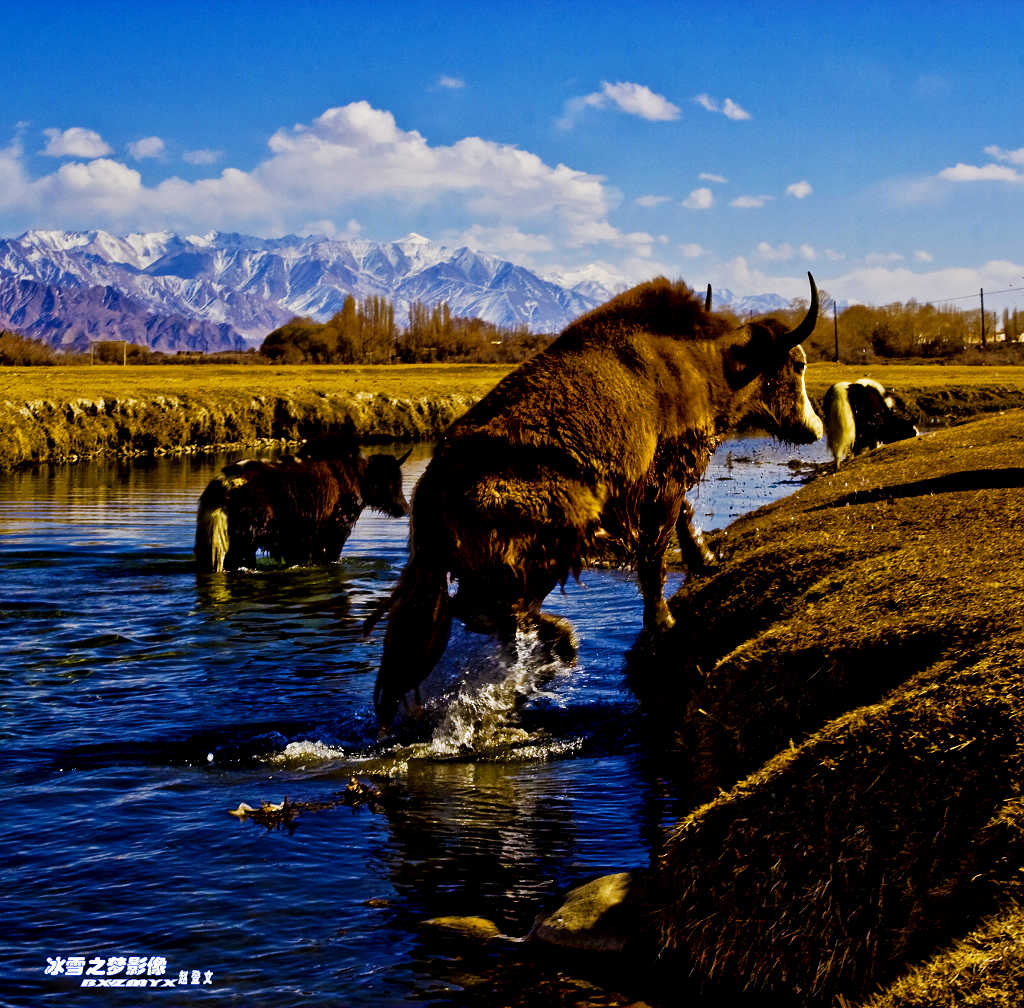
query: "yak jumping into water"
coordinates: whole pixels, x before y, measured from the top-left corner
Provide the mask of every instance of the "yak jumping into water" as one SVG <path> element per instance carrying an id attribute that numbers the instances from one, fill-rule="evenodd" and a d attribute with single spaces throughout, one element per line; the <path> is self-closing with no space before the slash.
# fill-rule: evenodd
<path id="1" fill-rule="evenodd" d="M 401 701 L 427 677 L 446 648 L 453 617 L 472 629 L 511 642 L 517 629 L 532 630 L 562 659 L 574 658 L 575 643 L 569 624 L 540 610 L 551 589 L 579 573 L 588 555 L 613 548 L 636 563 L 646 630 L 661 630 L 673 622 L 664 598 L 665 552 L 674 526 L 685 549 L 692 536 L 683 494 L 699 480 L 720 437 L 746 417 L 788 443 L 809 443 L 821 437 L 824 429 L 805 392 L 802 342 L 814 329 L 818 310 L 817 291 L 809 274 L 812 296 L 806 317 L 794 330 L 771 318 L 735 328 L 708 310 L 686 285 L 660 278 L 631 289 L 571 324 L 551 345 L 510 374 L 446 431 L 413 495 L 409 559 L 387 607 L 388 623 L 374 697 L 380 727 L 389 729 Z"/>
<path id="2" fill-rule="evenodd" d="M 245 460 L 226 467 L 204 490 L 198 506 L 195 553 L 199 568 L 215 572 L 254 565 L 258 549 L 290 565 L 336 562 L 363 508 L 368 507 L 395 518 L 408 514 L 409 507 L 402 490 L 401 465 L 406 459 L 383 453 L 362 457 L 351 425 L 346 425 L 340 435 L 315 438 L 303 445 L 298 456 L 273 461 Z"/>

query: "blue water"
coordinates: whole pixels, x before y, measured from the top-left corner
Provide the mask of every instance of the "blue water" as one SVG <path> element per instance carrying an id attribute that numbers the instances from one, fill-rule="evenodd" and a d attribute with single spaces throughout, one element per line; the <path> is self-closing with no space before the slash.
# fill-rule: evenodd
<path id="1" fill-rule="evenodd" d="M 628 1004 L 635 979 L 580 979 L 562 964 L 493 950 L 473 956 L 433 944 L 418 925 L 431 916 L 469 914 L 490 917 L 508 934 L 521 935 L 563 889 L 601 873 L 648 864 L 665 830 L 687 807 L 647 744 L 641 712 L 622 680 L 623 657 L 641 628 L 635 580 L 623 572 L 591 571 L 549 604 L 574 622 L 582 645 L 576 669 L 547 665 L 528 653 L 503 660 L 493 642 L 459 631 L 428 687 L 426 716 L 395 742 L 376 741 L 371 694 L 382 632 L 362 640 L 359 625 L 396 578 L 405 556 L 406 521 L 363 515 L 339 564 L 314 570 L 272 567 L 229 575 L 197 575 L 190 560 L 196 500 L 207 482 L 233 455 L 38 468 L 0 476 L 1 863 L 4 869 L 2 1005 L 173 1005 Z M 723 445 L 693 498 L 699 525 L 714 527 L 799 485 L 787 462 L 797 457 L 824 460 L 824 445 L 796 450 L 755 439 Z M 292 830 L 272 830 L 227 814 L 241 802 L 332 801 L 353 775 L 387 792 L 378 809 L 337 807 L 302 813 Z M 87 980 L 178 981 L 182 970 L 187 982 L 172 993 L 81 986 Z M 406 466 L 407 489 L 426 466 L 428 449 L 418 447 Z M 74 956 L 86 960 L 82 973 L 67 973 Z"/>

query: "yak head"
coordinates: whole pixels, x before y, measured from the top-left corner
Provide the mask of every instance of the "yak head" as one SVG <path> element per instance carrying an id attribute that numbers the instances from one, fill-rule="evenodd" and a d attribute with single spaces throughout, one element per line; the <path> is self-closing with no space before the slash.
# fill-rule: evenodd
<path id="1" fill-rule="evenodd" d="M 813 332 L 817 319 L 819 303 L 817 288 L 809 272 L 811 299 L 805 319 L 792 330 L 774 318 L 755 321 L 743 325 L 744 340 L 728 345 L 725 354 L 726 377 L 735 394 L 736 421 L 746 421 L 766 429 L 769 434 L 789 443 L 811 443 L 823 437 L 824 428 L 807 395 L 804 378 L 806 356 L 800 344 Z"/>
<path id="2" fill-rule="evenodd" d="M 360 481 L 360 492 L 365 505 L 390 517 L 401 517 L 407 515 L 410 509 L 409 504 L 403 492 L 401 466 L 408 459 L 412 449 L 400 458 L 380 452 L 367 457 Z"/>

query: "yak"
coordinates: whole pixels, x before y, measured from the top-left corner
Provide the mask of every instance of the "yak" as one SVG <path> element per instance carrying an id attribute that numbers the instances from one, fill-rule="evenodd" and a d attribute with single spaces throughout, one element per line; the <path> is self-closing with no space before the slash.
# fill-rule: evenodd
<path id="1" fill-rule="evenodd" d="M 402 517 L 410 511 L 402 489 L 401 467 L 409 453 L 400 458 L 384 453 L 362 457 L 351 426 L 346 426 L 340 435 L 310 439 L 297 455 L 272 461 L 246 460 L 230 465 L 208 484 L 198 503 L 195 554 L 200 569 L 216 572 L 254 565 L 258 550 L 290 565 L 336 562 L 363 508 L 369 507 L 391 517 Z"/>
<path id="2" fill-rule="evenodd" d="M 912 422 L 894 412 L 896 403 L 881 384 L 870 378 L 862 378 L 852 382 L 837 382 L 827 390 L 823 403 L 828 446 L 834 459 L 836 472 L 846 458 L 891 442 L 916 437 L 919 432 Z"/>
<path id="3" fill-rule="evenodd" d="M 453 617 L 472 631 L 491 634 L 510 644 L 518 630 L 532 631 L 559 659 L 574 660 L 576 645 L 570 624 L 540 610 L 545 596 L 571 576 L 578 577 L 588 555 L 614 548 L 637 566 L 645 630 L 660 631 L 674 623 L 664 598 L 666 548 L 674 527 L 686 554 L 693 535 L 683 494 L 699 480 L 721 436 L 746 418 L 788 443 L 811 443 L 822 436 L 823 426 L 807 396 L 804 381 L 806 358 L 800 344 L 813 330 L 818 312 L 818 292 L 809 273 L 811 300 L 804 320 L 792 330 L 774 318 L 750 322 L 737 328 L 708 310 L 685 283 L 659 278 L 628 290 L 572 323 L 550 345 L 511 373 L 449 428 L 439 442 L 412 498 L 408 561 L 388 602 L 366 621 L 367 632 L 385 610 L 389 618 L 373 697 L 381 730 L 389 730 L 399 706 L 427 677 L 446 649 Z"/>

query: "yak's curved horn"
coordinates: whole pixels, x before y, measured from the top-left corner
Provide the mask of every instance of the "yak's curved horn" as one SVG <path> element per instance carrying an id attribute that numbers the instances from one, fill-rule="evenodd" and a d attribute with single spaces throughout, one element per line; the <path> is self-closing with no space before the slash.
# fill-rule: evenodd
<path id="1" fill-rule="evenodd" d="M 397 459 L 399 466 L 405 463 L 411 455 L 413 450 L 411 447 L 409 450 Z"/>
<path id="2" fill-rule="evenodd" d="M 818 292 L 812 274 L 807 272 L 811 290 L 811 298 L 808 310 L 804 319 L 799 325 L 780 339 L 787 347 L 792 348 L 803 342 L 814 330 L 817 320 L 819 305 Z"/>
<path id="3" fill-rule="evenodd" d="M 710 283 L 707 286 L 704 308 L 705 311 L 710 312 L 712 307 L 712 287 Z"/>

